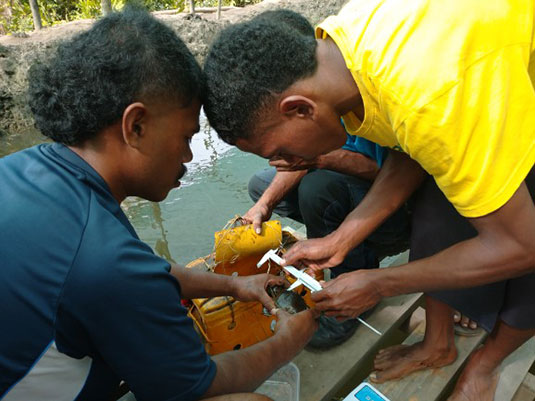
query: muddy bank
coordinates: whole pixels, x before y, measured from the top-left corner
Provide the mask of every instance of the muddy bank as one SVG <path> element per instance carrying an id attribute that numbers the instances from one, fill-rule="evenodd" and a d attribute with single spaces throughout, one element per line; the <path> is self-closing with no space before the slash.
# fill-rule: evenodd
<path id="1" fill-rule="evenodd" d="M 86 29 L 91 26 L 92 20 L 80 20 L 47 29 L 21 37 L 7 36 L 0 36 L 0 157 L 17 149 L 37 143 L 43 140 L 33 127 L 33 121 L 25 100 L 25 93 L 27 85 L 27 71 L 34 60 L 41 59 L 54 50 L 58 42 Z M 215 13 L 198 14 L 194 17 L 184 14 L 156 13 L 157 17 L 173 28 L 189 47 L 200 62 L 202 62 L 215 35 L 225 26 L 251 17 L 267 9 L 280 8 L 287 8 L 300 13 L 308 18 L 313 25 L 327 16 L 337 12 L 347 0 L 267 0 L 259 4 L 242 8 L 236 8 L 224 11 L 221 20 L 216 19 Z"/>

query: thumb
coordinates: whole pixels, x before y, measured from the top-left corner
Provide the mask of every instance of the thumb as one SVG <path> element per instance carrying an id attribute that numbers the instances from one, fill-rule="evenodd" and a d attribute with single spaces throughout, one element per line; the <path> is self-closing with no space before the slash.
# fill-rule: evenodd
<path id="1" fill-rule="evenodd" d="M 287 251 L 283 256 L 283 261 L 282 259 L 283 266 L 292 265 L 293 265 L 297 262 L 302 259 L 303 252 L 301 249 L 300 243 L 298 242 Z"/>
<path id="2" fill-rule="evenodd" d="M 322 313 L 323 312 L 315 308 L 313 308 L 309 309 L 310 312 L 308 313 L 311 313 L 314 319 L 316 319 L 320 317 Z"/>
<path id="3" fill-rule="evenodd" d="M 254 230 L 257 235 L 260 235 L 262 231 L 262 218 L 260 214 L 256 214 L 254 217 L 253 222 L 253 226 Z"/>
<path id="4" fill-rule="evenodd" d="M 291 315 L 289 313 L 282 309 L 278 308 L 275 308 L 271 310 L 271 313 L 276 316 L 278 322 L 286 319 Z"/>
<path id="5" fill-rule="evenodd" d="M 317 274 L 316 273 L 325 269 L 322 265 L 314 262 L 310 262 L 306 263 L 307 268 L 306 272 L 313 277 Z"/>
<path id="6" fill-rule="evenodd" d="M 265 308 L 272 314 L 271 311 L 277 308 L 272 298 L 264 291 L 260 296 L 260 301 Z"/>

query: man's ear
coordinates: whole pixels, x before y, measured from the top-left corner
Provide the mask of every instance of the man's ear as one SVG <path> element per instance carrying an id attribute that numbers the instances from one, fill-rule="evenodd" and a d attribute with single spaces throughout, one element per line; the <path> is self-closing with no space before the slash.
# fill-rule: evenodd
<path id="1" fill-rule="evenodd" d="M 296 117 L 306 119 L 315 119 L 317 112 L 317 107 L 316 103 L 309 98 L 299 95 L 291 95 L 282 99 L 279 105 L 279 112 L 283 115 L 289 118 Z"/>
<path id="2" fill-rule="evenodd" d="M 147 125 L 145 123 L 147 111 L 145 105 L 140 102 L 136 102 L 129 105 L 123 113 L 122 124 L 122 133 L 124 142 L 134 148 L 139 149 L 141 140 L 143 139 L 146 134 L 145 130 Z"/>

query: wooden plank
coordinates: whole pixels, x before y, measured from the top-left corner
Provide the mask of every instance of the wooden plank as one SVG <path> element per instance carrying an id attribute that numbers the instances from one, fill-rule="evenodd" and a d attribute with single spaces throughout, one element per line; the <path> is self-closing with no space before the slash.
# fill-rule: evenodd
<path id="1" fill-rule="evenodd" d="M 285 231 L 289 233 L 295 237 L 299 241 L 308 239 L 307 238 L 306 233 L 306 228 L 303 224 L 301 227 L 297 229 L 293 227 L 290 226 L 286 226 L 282 228 L 283 233 Z"/>
<path id="2" fill-rule="evenodd" d="M 512 401 L 531 401 L 535 400 L 535 376 L 529 372 L 524 379 L 518 390 L 513 397 Z"/>
<path id="3" fill-rule="evenodd" d="M 486 332 L 482 331 L 479 335 L 471 337 L 461 336 L 455 336 L 455 341 L 458 351 L 458 356 L 456 361 L 452 364 L 442 368 L 436 369 L 429 369 L 416 372 L 400 380 L 374 385 L 390 399 L 398 401 L 432 401 L 442 399 L 450 384 L 456 379 L 456 375 L 460 370 L 470 354 L 487 336 Z M 425 322 L 422 322 L 417 328 L 403 343 L 409 345 L 413 344 L 422 340 L 425 332 Z M 495 399 L 502 401 L 499 397 Z"/>
<path id="4" fill-rule="evenodd" d="M 530 368 L 535 361 L 535 338 L 532 338 L 505 359 L 500 368 L 501 373 L 497 388 L 495 395 L 495 400 L 508 401 L 512 400 L 515 394 L 524 380 Z"/>
<path id="5" fill-rule="evenodd" d="M 387 338 L 406 320 L 419 305 L 422 293 L 387 298 L 379 303 L 372 314 L 365 320 L 370 324 L 382 332 L 382 337 L 362 325 L 359 326 L 353 336 L 344 343 L 331 349 L 323 351 L 314 351 L 304 350 L 294 358 L 293 362 L 299 367 L 301 379 L 300 392 L 300 399 L 308 401 L 323 401 L 330 400 L 337 392 L 343 386 L 353 377 L 358 369 L 367 364 L 384 344 Z"/>
<path id="6" fill-rule="evenodd" d="M 324 351 L 313 351 L 303 350 L 294 360 L 301 372 L 300 399 L 308 401 L 330 400 L 345 384 L 355 376 L 355 372 L 368 368 L 375 354 L 388 340 L 401 324 L 408 320 L 412 313 L 420 304 L 423 298 L 421 293 L 388 298 L 380 302 L 366 321 L 381 332 L 383 336 L 379 336 L 361 324 L 352 337 L 340 346 Z M 388 265 L 394 266 L 406 263 L 408 259 L 408 252 L 404 252 L 389 259 Z M 318 375 L 321 375 L 321 380 L 318 380 Z"/>
<path id="7" fill-rule="evenodd" d="M 398 266 L 404 264 L 408 263 L 409 250 L 405 250 L 407 251 L 402 252 L 398 255 L 388 256 L 381 260 L 380 266 L 381 268 Z"/>

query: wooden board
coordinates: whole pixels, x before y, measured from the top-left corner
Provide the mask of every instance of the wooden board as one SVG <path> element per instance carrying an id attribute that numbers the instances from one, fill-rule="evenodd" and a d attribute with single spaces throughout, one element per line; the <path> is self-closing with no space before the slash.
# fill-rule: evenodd
<path id="1" fill-rule="evenodd" d="M 495 396 L 495 400 L 506 401 L 512 400 L 515 394 L 524 380 L 530 368 L 535 361 L 535 338 L 531 338 L 513 353 L 507 357 L 500 367 L 501 372 Z"/>
<path id="2" fill-rule="evenodd" d="M 535 376 L 529 372 L 524 379 L 518 390 L 515 394 L 512 401 L 531 401 L 535 400 Z"/>
<path id="3" fill-rule="evenodd" d="M 452 364 L 439 369 L 425 370 L 414 373 L 400 380 L 374 385 L 389 398 L 396 401 L 432 401 L 442 399 L 445 393 L 456 378 L 462 367 L 470 354 L 487 336 L 486 332 L 482 331 L 476 336 L 471 337 L 461 336 L 455 336 L 455 341 L 458 351 L 458 356 L 456 361 Z M 422 322 L 408 338 L 402 343 L 408 345 L 413 344 L 422 340 L 425 332 L 425 322 Z M 500 397 L 495 400 L 502 400 Z"/>
<path id="4" fill-rule="evenodd" d="M 359 325 L 353 336 L 341 345 L 325 351 L 312 351 L 304 350 L 294 358 L 293 362 L 299 367 L 301 379 L 300 392 L 300 400 L 307 401 L 318 401 L 329 400 L 355 375 L 356 371 L 367 365 L 371 359 L 384 344 L 386 338 L 410 317 L 411 313 L 419 306 L 422 293 L 388 298 L 380 302 L 367 321 L 371 325 L 383 333 L 381 337 L 363 325 Z"/>

